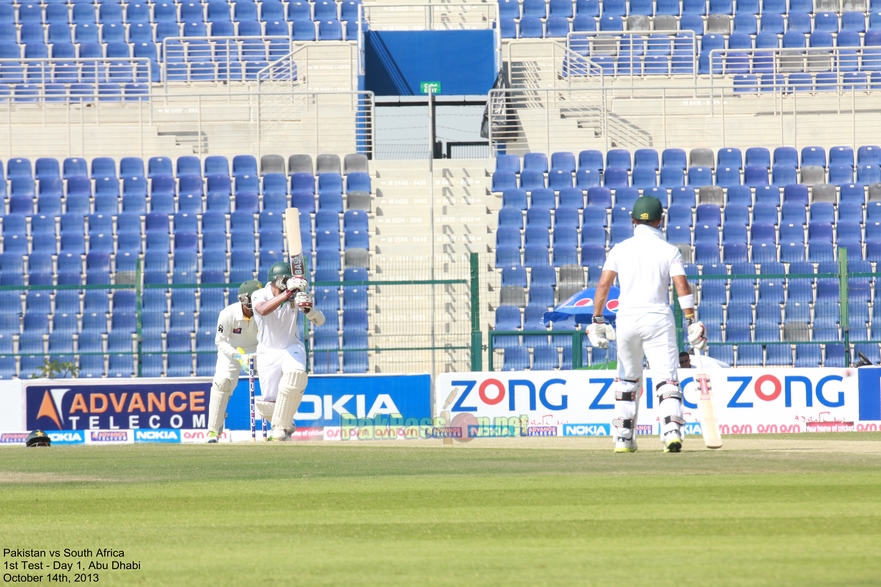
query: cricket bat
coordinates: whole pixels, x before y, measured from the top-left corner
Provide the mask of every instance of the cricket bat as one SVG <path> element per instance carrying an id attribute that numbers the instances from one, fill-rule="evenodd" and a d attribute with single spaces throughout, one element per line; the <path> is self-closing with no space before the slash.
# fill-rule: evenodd
<path id="1" fill-rule="evenodd" d="M 706 446 L 711 449 L 722 448 L 722 442 L 718 427 L 713 404 L 712 392 L 708 376 L 702 365 L 701 353 L 698 349 L 694 349 L 694 353 L 696 361 L 697 373 L 696 379 L 699 386 L 699 402 L 701 417 L 701 427 L 704 440 Z"/>
<path id="2" fill-rule="evenodd" d="M 305 271 L 304 260 L 302 250 L 302 242 L 301 238 L 299 212 L 297 208 L 292 207 L 286 209 L 284 213 L 284 228 L 292 274 L 299 277 L 304 277 Z"/>

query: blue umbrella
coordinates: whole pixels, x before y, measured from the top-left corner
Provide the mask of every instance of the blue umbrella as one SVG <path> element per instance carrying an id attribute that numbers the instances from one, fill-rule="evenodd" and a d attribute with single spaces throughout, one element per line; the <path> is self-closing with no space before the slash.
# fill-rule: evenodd
<path id="1" fill-rule="evenodd" d="M 544 313 L 541 324 L 564 321 L 574 317 L 575 324 L 587 324 L 591 322 L 594 311 L 594 300 L 597 288 L 588 288 L 572 296 L 551 311 Z M 610 323 L 614 323 L 618 309 L 619 288 L 612 286 L 609 291 L 607 302 L 603 314 Z"/>

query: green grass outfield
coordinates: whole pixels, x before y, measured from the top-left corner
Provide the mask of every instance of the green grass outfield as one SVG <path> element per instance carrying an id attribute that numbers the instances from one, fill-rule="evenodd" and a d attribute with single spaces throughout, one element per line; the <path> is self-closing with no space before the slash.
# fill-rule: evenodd
<path id="1" fill-rule="evenodd" d="M 0 548 L 65 549 L 122 548 L 126 561 L 140 561 L 141 570 L 100 571 L 101 585 L 260 586 L 594 585 L 599 586 L 881 586 L 881 432 L 728 437 L 722 451 L 707 451 L 698 438 L 689 438 L 681 455 L 662 454 L 656 437 L 642 441 L 638 454 L 613 455 L 609 439 L 551 439 L 482 440 L 450 446 L 424 441 L 250 445 L 141 445 L 0 449 Z"/>

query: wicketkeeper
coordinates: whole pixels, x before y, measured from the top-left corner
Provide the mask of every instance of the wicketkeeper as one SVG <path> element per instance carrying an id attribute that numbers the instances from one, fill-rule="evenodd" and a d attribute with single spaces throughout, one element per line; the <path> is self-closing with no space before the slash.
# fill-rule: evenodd
<path id="1" fill-rule="evenodd" d="M 618 279 L 620 289 L 617 322 L 617 347 L 618 371 L 615 383 L 615 452 L 633 452 L 638 449 L 635 434 L 643 372 L 643 357 L 647 358 L 652 370 L 661 376 L 655 387 L 659 410 L 663 419 L 661 437 L 665 452 L 680 452 L 682 444 L 682 394 L 677 374 L 679 364 L 675 325 L 668 297 L 668 288 L 671 277 L 684 314 L 688 321 L 688 342 L 702 351 L 707 345 L 706 331 L 702 323 L 695 321 L 694 299 L 686 277 L 679 248 L 667 242 L 659 229 L 664 209 L 656 197 L 644 196 L 637 199 L 631 213 L 635 235 L 612 248 L 605 263 L 596 292 L 593 321 L 587 330 L 591 345 L 606 349 L 609 340 L 616 338 L 615 330 L 605 322 L 602 314 L 611 285 Z"/>
<path id="2" fill-rule="evenodd" d="M 271 422 L 270 441 L 288 441 L 294 430 L 293 420 L 302 398 L 307 382 L 305 349 L 299 334 L 298 316 L 301 311 L 316 326 L 324 325 L 325 317 L 319 309 L 315 308 L 313 296 L 308 291 L 308 282 L 301 277 L 294 277 L 289 264 L 281 262 L 272 265 L 268 273 L 267 285 L 253 294 L 252 299 L 258 330 L 257 357 L 261 396 L 255 403 L 259 415 Z"/>
<path id="3" fill-rule="evenodd" d="M 215 342 L 218 352 L 216 367 L 210 394 L 208 426 L 208 443 L 216 443 L 220 434 L 223 430 L 227 404 L 237 384 L 240 372 L 247 372 L 248 359 L 247 355 L 255 352 L 257 345 L 257 323 L 252 319 L 253 315 L 251 295 L 262 287 L 259 281 L 250 280 L 241 284 L 238 290 L 238 302 L 228 306 L 219 313 Z"/>

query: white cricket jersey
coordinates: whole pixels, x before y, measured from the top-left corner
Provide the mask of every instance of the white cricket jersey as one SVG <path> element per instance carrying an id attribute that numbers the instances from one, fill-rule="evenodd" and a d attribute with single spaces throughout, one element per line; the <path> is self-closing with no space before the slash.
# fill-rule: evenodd
<path id="1" fill-rule="evenodd" d="M 647 313 L 670 313 L 668 287 L 672 276 L 685 275 L 680 250 L 665 240 L 661 231 L 646 225 L 637 225 L 634 229 L 634 236 L 621 242 L 612 248 L 602 269 L 616 272 L 620 290 L 618 315 L 637 315 Z"/>
<path id="2" fill-rule="evenodd" d="M 255 352 L 257 343 L 257 325 L 254 319 L 245 317 L 240 301 L 223 308 L 219 315 L 215 340 L 215 344 L 220 352 L 232 360 L 240 347 L 250 352 Z"/>
<path id="3" fill-rule="evenodd" d="M 275 349 L 285 349 L 296 344 L 301 344 L 299 333 L 298 317 L 301 312 L 296 308 L 292 308 L 289 300 L 279 306 L 275 311 L 262 316 L 255 311 L 254 315 L 257 323 L 258 334 L 257 338 L 259 345 Z M 271 289 L 271 284 L 267 285 L 253 293 L 251 299 L 253 308 L 260 302 L 267 302 L 275 297 Z"/>

